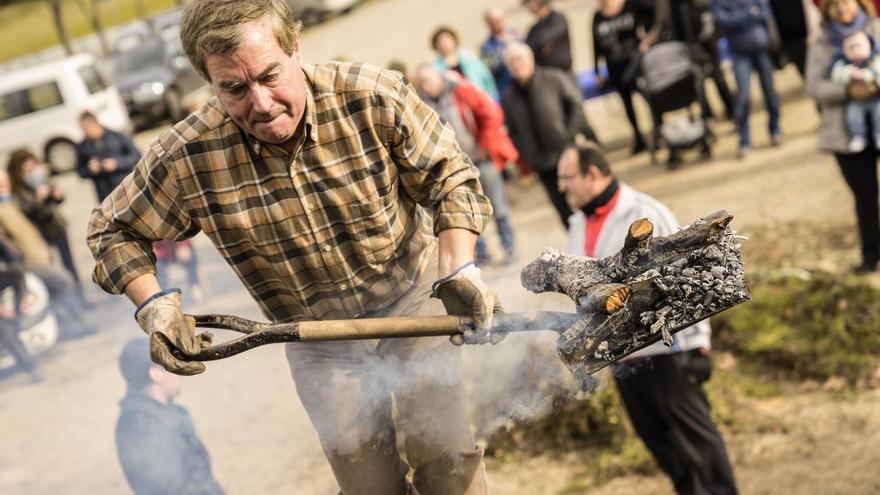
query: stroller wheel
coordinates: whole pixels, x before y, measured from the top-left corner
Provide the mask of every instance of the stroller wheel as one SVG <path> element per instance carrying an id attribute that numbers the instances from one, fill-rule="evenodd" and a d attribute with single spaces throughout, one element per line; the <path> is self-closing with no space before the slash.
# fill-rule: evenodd
<path id="1" fill-rule="evenodd" d="M 670 170 L 674 170 L 678 169 L 683 162 L 683 160 L 679 151 L 675 149 L 670 149 L 670 152 L 667 163 L 667 168 Z"/>

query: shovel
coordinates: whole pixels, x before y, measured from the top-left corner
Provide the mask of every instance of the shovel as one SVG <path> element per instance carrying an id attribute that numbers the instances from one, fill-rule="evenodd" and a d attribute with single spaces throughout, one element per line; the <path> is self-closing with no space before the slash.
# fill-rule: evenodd
<path id="1" fill-rule="evenodd" d="M 591 374 L 658 341 L 672 345 L 672 335 L 702 320 L 750 299 L 750 294 L 745 282 L 738 235 L 729 227 L 732 216 L 720 210 L 669 236 L 652 238 L 653 224 L 644 218 L 630 225 L 622 250 L 609 258 L 597 259 L 570 255 L 549 249 L 523 269 L 521 279 L 523 286 L 533 292 L 561 292 L 574 300 L 576 312 L 533 312 L 496 314 L 492 326 L 492 332 L 553 331 L 558 332 L 557 351 L 560 359 L 586 385 Z M 185 356 L 174 348 L 175 357 L 185 360 L 209 361 L 226 358 L 264 344 L 290 342 L 310 342 L 456 335 L 475 326 L 469 318 L 456 316 L 400 317 L 313 321 L 274 324 L 257 322 L 229 315 L 194 315 L 196 327 L 225 329 L 243 333 L 243 337 L 202 349 L 197 356 Z"/>

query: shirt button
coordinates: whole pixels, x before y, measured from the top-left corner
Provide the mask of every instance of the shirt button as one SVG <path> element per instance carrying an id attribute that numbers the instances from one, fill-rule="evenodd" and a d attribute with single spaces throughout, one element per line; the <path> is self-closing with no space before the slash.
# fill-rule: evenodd
<path id="1" fill-rule="evenodd" d="M 327 244 L 326 244 L 321 248 L 326 252 L 332 251 L 331 250 L 331 246 Z"/>
<path id="2" fill-rule="evenodd" d="M 340 289 L 345 290 L 348 288 L 347 284 L 341 284 L 340 287 Z"/>

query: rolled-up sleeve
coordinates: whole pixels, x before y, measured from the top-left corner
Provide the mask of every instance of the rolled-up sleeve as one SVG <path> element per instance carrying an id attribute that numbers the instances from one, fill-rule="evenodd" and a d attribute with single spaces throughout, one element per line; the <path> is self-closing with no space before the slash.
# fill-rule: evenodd
<path id="1" fill-rule="evenodd" d="M 88 227 L 87 242 L 96 262 L 92 280 L 106 291 L 113 294 L 121 294 L 129 282 L 142 275 L 155 272 L 155 259 L 151 243 L 156 240 L 181 240 L 192 236 L 197 232 L 190 217 L 182 206 L 182 201 L 177 180 L 173 169 L 156 143 L 138 163 L 134 169 L 102 204 L 93 210 Z"/>
<path id="2" fill-rule="evenodd" d="M 461 228 L 480 234 L 491 217 L 493 208 L 481 189 L 478 170 L 459 147 L 452 128 L 442 121 L 434 111 L 418 97 L 416 91 L 398 77 L 388 84 L 397 87 L 391 100 L 394 114 L 394 121 L 389 144 L 395 163 L 398 167 L 402 186 L 417 203 L 433 210 L 435 234 L 448 229 Z"/>

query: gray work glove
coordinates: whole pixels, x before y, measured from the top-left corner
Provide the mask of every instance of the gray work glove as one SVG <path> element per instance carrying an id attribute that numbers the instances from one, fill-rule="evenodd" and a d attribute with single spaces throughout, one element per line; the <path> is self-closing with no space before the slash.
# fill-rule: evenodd
<path id="1" fill-rule="evenodd" d="M 495 343 L 500 342 L 506 335 L 502 332 L 491 332 L 491 326 L 494 315 L 503 311 L 498 297 L 492 289 L 481 280 L 479 268 L 470 263 L 455 271 L 450 275 L 439 280 L 434 283 L 432 297 L 440 299 L 449 315 L 470 316 L 476 325 L 476 329 L 467 329 L 462 334 L 453 336 L 449 339 L 454 345 Z"/>
<path id="2" fill-rule="evenodd" d="M 172 348 L 176 348 L 185 355 L 190 356 L 197 355 L 201 349 L 211 345 L 213 336 L 209 331 L 195 336 L 195 321 L 190 317 L 183 314 L 180 303 L 181 294 L 178 288 L 173 290 L 161 292 L 153 296 L 137 310 L 135 317 L 140 326 L 150 336 L 150 354 L 153 361 L 162 366 L 168 371 L 180 375 L 195 375 L 205 371 L 205 365 L 200 362 L 181 361 L 172 354 Z"/>

